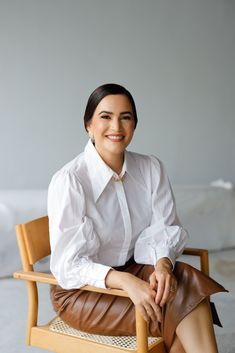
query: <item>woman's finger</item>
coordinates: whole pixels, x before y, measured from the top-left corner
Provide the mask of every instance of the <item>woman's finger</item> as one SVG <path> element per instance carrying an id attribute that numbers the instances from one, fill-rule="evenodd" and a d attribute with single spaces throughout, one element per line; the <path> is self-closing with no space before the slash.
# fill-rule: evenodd
<path id="1" fill-rule="evenodd" d="M 157 320 L 157 316 L 152 306 L 146 303 L 145 305 L 145 309 L 149 318 L 153 321 L 156 321 Z"/>
<path id="2" fill-rule="evenodd" d="M 155 302 L 158 306 L 159 305 L 162 299 L 163 293 L 164 293 L 165 283 L 165 276 L 162 274 L 161 273 L 158 277 L 157 288 L 157 293 L 155 298 Z"/>
<path id="3" fill-rule="evenodd" d="M 155 314 L 156 319 L 158 322 L 162 322 L 162 311 L 159 305 L 156 304 L 154 300 L 153 303 L 151 303 L 153 309 Z"/>
<path id="4" fill-rule="evenodd" d="M 171 276 L 168 282 L 168 278 L 166 281 L 164 293 L 162 299 L 160 303 L 161 306 L 164 306 L 165 304 L 173 299 L 176 293 L 177 289 L 177 282 L 174 276 Z"/>
<path id="5" fill-rule="evenodd" d="M 155 273 L 153 272 L 150 276 L 149 278 L 150 288 L 156 290 L 157 288 L 157 283 Z"/>
<path id="6" fill-rule="evenodd" d="M 171 278 L 170 274 L 168 274 L 165 279 L 165 284 L 163 294 L 161 299 L 160 304 L 161 307 L 165 305 L 170 298 L 171 294 L 172 296 L 171 287 Z"/>
<path id="7" fill-rule="evenodd" d="M 169 301 L 170 301 L 175 297 L 177 290 L 177 286 L 178 286 L 177 281 L 174 276 L 173 279 L 173 280 L 170 287 L 170 296 Z"/>
<path id="8" fill-rule="evenodd" d="M 146 322 L 149 323 L 150 319 L 150 318 L 147 313 L 145 309 L 142 305 L 137 305 L 137 308 L 139 312 Z"/>
<path id="9" fill-rule="evenodd" d="M 162 320 L 162 312 L 160 306 L 156 304 L 153 298 L 152 299 L 150 302 L 146 302 L 144 305 L 145 311 L 146 309 L 147 314 L 150 318 L 153 321 L 157 321 L 161 322 Z"/>

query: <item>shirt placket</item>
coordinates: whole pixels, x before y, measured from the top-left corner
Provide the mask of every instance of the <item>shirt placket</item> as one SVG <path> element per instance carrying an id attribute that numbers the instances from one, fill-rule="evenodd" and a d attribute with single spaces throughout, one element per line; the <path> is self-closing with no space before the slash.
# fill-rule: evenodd
<path id="1" fill-rule="evenodd" d="M 132 231 L 131 220 L 127 202 L 125 193 L 122 181 L 118 180 L 114 182 L 114 183 L 119 203 L 124 225 L 124 232 L 125 234 L 122 249 L 121 253 L 120 251 L 119 262 L 120 264 L 124 264 L 126 262 L 132 236 Z"/>

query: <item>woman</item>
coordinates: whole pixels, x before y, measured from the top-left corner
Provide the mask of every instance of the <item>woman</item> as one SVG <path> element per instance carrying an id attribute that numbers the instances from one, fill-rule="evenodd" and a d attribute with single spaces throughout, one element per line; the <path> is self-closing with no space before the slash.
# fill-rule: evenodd
<path id="1" fill-rule="evenodd" d="M 138 308 L 145 320 L 149 322 L 149 333 L 156 336 L 163 335 L 168 352 L 194 353 L 199 352 L 216 353 L 217 349 L 213 328 L 211 313 L 207 298 L 212 294 L 226 289 L 191 266 L 176 261 L 184 249 L 188 236 L 177 218 L 174 199 L 164 167 L 158 158 L 125 151 L 131 141 L 137 124 L 137 115 L 134 101 L 131 95 L 124 87 L 114 84 L 107 84 L 97 88 L 89 97 L 84 118 L 85 126 L 90 138 L 84 152 L 79 155 L 54 175 L 49 187 L 48 198 L 48 208 L 51 248 L 51 270 L 57 279 L 60 286 L 53 287 L 51 294 L 54 307 L 59 313 L 63 320 L 73 327 L 92 333 L 118 335 L 135 335 L 134 306 Z M 87 284 L 107 288 L 118 288 L 127 291 L 130 298 L 116 298 L 109 295 L 86 292 L 78 289 Z"/>

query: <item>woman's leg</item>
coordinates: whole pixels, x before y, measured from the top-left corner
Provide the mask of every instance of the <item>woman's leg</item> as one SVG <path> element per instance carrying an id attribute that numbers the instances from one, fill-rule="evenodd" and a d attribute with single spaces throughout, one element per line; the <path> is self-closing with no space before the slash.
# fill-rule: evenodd
<path id="1" fill-rule="evenodd" d="M 176 336 L 178 335 L 175 335 L 172 345 L 169 351 L 169 353 L 186 353 L 178 337 Z"/>
<path id="2" fill-rule="evenodd" d="M 176 334 L 183 346 L 186 353 L 200 353 L 204 352 L 211 353 L 218 353 L 218 351 L 214 332 L 211 312 L 209 304 L 207 300 L 204 300 L 180 322 L 176 329 Z M 169 351 L 172 353 L 174 351 Z"/>

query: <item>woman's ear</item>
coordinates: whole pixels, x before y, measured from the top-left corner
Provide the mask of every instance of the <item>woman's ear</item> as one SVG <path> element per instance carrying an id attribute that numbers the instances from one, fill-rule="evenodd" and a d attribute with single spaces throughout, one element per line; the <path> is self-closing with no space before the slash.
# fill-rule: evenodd
<path id="1" fill-rule="evenodd" d="M 94 143 L 95 142 L 94 135 L 89 127 L 87 125 L 87 130 L 90 140 L 91 138 L 92 143 Z"/>

